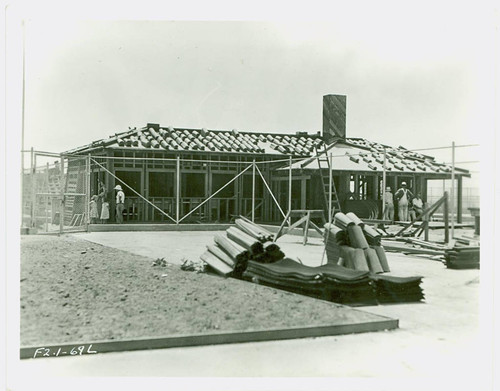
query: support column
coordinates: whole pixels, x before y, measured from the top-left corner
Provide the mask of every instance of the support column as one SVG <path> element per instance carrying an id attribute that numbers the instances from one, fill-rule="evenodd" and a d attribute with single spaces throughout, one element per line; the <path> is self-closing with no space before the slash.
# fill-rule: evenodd
<path id="1" fill-rule="evenodd" d="M 307 208 L 307 179 L 303 178 L 301 180 L 301 209 L 306 210 Z"/>
<path id="2" fill-rule="evenodd" d="M 108 201 L 110 205 L 110 222 L 116 222 L 116 200 L 114 191 L 115 183 L 115 178 L 106 171 L 106 181 L 107 187 Z M 114 159 L 107 159 L 106 165 L 108 169 L 111 173 L 115 174 L 114 165 Z M 109 157 L 114 157 L 113 152 L 109 151 L 108 154 Z"/>

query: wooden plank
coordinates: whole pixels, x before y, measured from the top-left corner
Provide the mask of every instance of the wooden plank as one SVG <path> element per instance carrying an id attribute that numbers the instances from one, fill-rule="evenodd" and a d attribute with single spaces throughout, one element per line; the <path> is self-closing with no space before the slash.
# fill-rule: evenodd
<path id="1" fill-rule="evenodd" d="M 88 347 L 92 345 L 90 350 L 96 352 L 96 354 L 129 351 L 195 346 L 268 341 L 329 336 L 369 332 L 391 330 L 399 327 L 399 320 L 377 315 L 374 315 L 374 321 L 325 325 L 321 326 L 297 327 L 237 332 L 233 331 L 207 334 L 169 336 L 158 338 L 147 338 L 118 341 L 102 341 L 87 343 L 76 342 L 71 344 L 65 343 L 58 345 L 47 345 L 42 347 L 55 353 L 50 357 L 54 357 L 59 348 L 64 352 L 69 352 L 74 348 L 80 346 L 86 347 L 83 354 L 87 354 Z M 34 358 L 36 353 L 40 346 L 34 347 L 20 347 L 20 359 Z M 43 357 L 38 353 L 37 357 Z"/>

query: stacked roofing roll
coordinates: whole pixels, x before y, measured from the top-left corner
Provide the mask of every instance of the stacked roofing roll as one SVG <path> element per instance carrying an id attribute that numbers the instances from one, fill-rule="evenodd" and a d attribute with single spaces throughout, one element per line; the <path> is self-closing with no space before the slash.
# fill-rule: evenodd
<path id="1" fill-rule="evenodd" d="M 417 302 L 424 299 L 423 291 L 420 285 L 422 281 L 422 276 L 406 277 L 399 277 L 383 275 L 372 275 L 372 279 L 375 285 L 376 298 L 379 303 L 390 303 L 413 302 Z"/>
<path id="2" fill-rule="evenodd" d="M 214 238 L 214 244 L 207 246 L 207 251 L 199 257 L 205 262 L 216 272 L 224 276 L 229 276 L 240 277 L 247 267 L 248 261 L 252 260 L 261 263 L 272 263 L 284 258 L 285 254 L 280 250 L 279 246 L 272 242 L 273 234 L 261 227 L 251 222 L 240 219 L 236 219 L 236 226 L 231 227 L 223 234 L 217 234 Z"/>
<path id="3" fill-rule="evenodd" d="M 365 224 L 353 213 L 344 214 L 339 211 L 335 216 L 333 224 L 325 224 L 325 243 L 328 262 L 333 264 L 337 263 L 348 268 L 363 271 L 369 271 L 376 273 L 389 272 L 390 270 L 385 252 L 381 245 L 381 236 L 379 232 L 373 228 Z"/>
<path id="4" fill-rule="evenodd" d="M 478 269 L 480 266 L 480 248 L 477 246 L 454 246 L 453 248 L 445 251 L 445 259 L 447 268 L 456 269 Z"/>
<path id="5" fill-rule="evenodd" d="M 243 274 L 244 278 L 261 284 L 334 302 L 353 305 L 368 304 L 377 304 L 369 273 L 352 270 L 336 265 L 326 265 L 318 267 L 311 267 L 303 265 L 289 258 L 285 258 L 277 262 L 270 264 L 260 264 L 254 261 L 249 261 L 247 269 Z"/>

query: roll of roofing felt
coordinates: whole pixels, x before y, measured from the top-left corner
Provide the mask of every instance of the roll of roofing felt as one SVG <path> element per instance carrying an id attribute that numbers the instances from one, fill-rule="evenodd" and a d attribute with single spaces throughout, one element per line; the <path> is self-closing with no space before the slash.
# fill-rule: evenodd
<path id="1" fill-rule="evenodd" d="M 383 271 L 386 272 L 390 272 L 390 269 L 385 251 L 382 246 L 373 246 L 373 250 L 374 249 L 376 253 Z"/>
<path id="2" fill-rule="evenodd" d="M 376 251 L 372 248 L 368 248 L 364 250 L 366 259 L 370 270 L 373 273 L 382 273 L 383 269 L 378 258 Z"/>
<path id="3" fill-rule="evenodd" d="M 349 218 L 357 225 L 359 225 L 362 229 L 365 225 L 364 222 L 360 219 L 357 216 L 357 215 L 352 212 L 349 212 L 345 215 Z"/>
<path id="4" fill-rule="evenodd" d="M 355 248 L 361 249 L 365 249 L 369 247 L 368 243 L 364 235 L 363 231 L 360 226 L 355 225 L 351 225 L 347 227 L 347 229 L 351 245 Z"/>

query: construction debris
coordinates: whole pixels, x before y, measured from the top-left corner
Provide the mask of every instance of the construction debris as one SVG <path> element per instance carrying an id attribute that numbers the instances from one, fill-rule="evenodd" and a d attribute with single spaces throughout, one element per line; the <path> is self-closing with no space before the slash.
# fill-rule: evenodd
<path id="1" fill-rule="evenodd" d="M 202 273 L 206 272 L 206 264 L 203 262 L 195 262 L 185 258 L 181 260 L 184 262 L 180 265 L 181 270 L 188 271 L 193 271 L 198 273 Z"/>
<path id="2" fill-rule="evenodd" d="M 153 261 L 152 265 L 153 267 L 157 266 L 166 267 L 167 265 L 167 261 L 163 258 L 157 258 L 157 259 Z"/>

